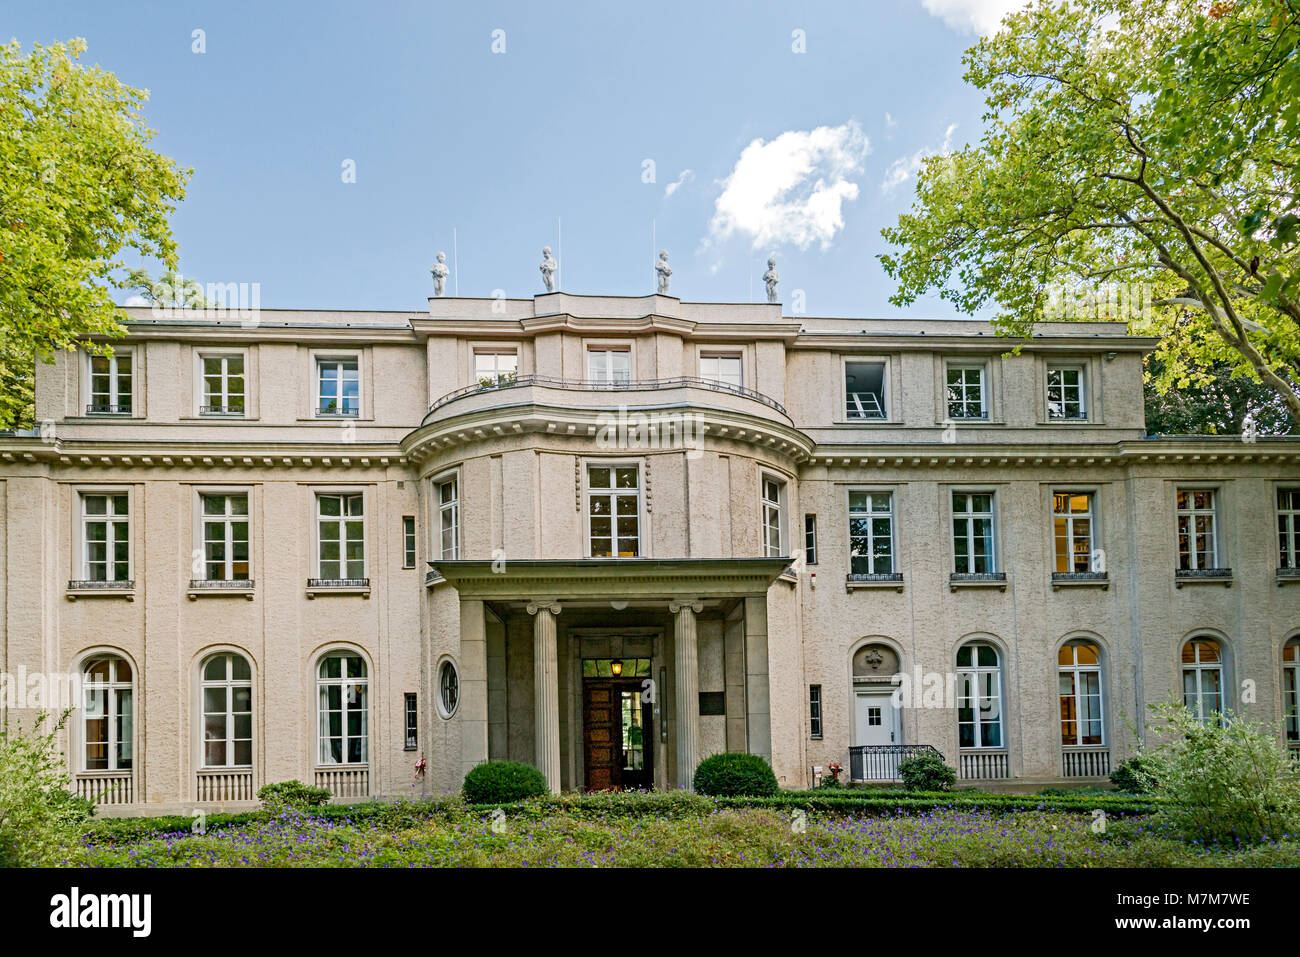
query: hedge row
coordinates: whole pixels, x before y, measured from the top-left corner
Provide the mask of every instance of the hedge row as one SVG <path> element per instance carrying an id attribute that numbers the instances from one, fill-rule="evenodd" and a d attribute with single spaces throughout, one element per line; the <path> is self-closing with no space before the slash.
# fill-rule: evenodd
<path id="1" fill-rule="evenodd" d="M 432 818 L 454 818 L 466 813 L 483 814 L 499 807 L 513 815 L 540 817 L 548 814 L 603 815 L 667 814 L 673 816 L 697 816 L 719 809 L 747 808 L 802 809 L 827 813 L 872 815 L 912 814 L 944 809 L 977 809 L 998 812 L 1034 811 L 1038 810 L 1089 814 L 1100 808 L 1111 816 L 1141 815 L 1155 810 L 1156 800 L 1126 795 L 1105 796 L 1019 795 L 976 792 L 910 792 L 898 789 L 840 791 L 787 791 L 773 796 L 710 798 L 688 792 L 570 794 L 511 804 L 466 804 L 455 798 L 414 801 L 375 801 L 346 805 L 327 805 L 311 809 L 310 817 L 345 823 L 368 823 L 394 828 L 413 825 Z M 158 835 L 191 833 L 193 819 L 182 816 L 96 819 L 83 838 L 88 843 L 130 843 Z M 204 823 L 208 832 L 274 821 L 278 816 L 293 821 L 295 814 L 278 815 L 258 810 L 240 813 L 208 815 Z"/>

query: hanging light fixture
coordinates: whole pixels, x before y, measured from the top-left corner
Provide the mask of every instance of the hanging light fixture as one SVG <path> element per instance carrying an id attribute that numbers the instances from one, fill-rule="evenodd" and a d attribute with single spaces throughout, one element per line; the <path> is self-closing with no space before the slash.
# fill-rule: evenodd
<path id="1" fill-rule="evenodd" d="M 621 659 L 613 659 L 611 662 L 611 672 L 616 677 L 622 675 L 623 665 Z"/>

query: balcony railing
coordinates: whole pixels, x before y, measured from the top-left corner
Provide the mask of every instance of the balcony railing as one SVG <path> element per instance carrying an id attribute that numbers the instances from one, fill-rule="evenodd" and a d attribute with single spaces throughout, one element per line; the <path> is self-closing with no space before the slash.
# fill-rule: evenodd
<path id="1" fill-rule="evenodd" d="M 327 788 L 335 798 L 363 798 L 369 796 L 369 769 L 367 765 L 335 768 L 325 767 L 318 767 L 315 772 L 315 786 Z"/>
<path id="2" fill-rule="evenodd" d="M 1062 776 L 1069 777 L 1101 778 L 1108 776 L 1111 769 L 1109 748 L 1088 748 L 1062 748 Z"/>
<path id="3" fill-rule="evenodd" d="M 1010 777 L 1008 751 L 989 749 L 964 751 L 960 754 L 959 771 L 960 778 L 968 780 L 983 780 L 1002 779 Z"/>
<path id="4" fill-rule="evenodd" d="M 89 404 L 86 407 L 86 415 L 118 415 L 129 416 L 132 411 L 131 405 L 93 404 Z"/>
<path id="5" fill-rule="evenodd" d="M 117 771 L 115 772 L 84 772 L 76 775 L 76 790 L 78 795 L 96 804 L 107 805 L 126 805 L 134 802 L 133 775 L 131 771 Z"/>
<path id="6" fill-rule="evenodd" d="M 229 590 L 238 591 L 253 590 L 255 582 L 251 579 L 190 579 L 189 588 L 193 590 Z"/>
<path id="7" fill-rule="evenodd" d="M 244 408 L 242 404 L 238 406 L 206 405 L 200 406 L 200 415 L 209 416 L 244 416 Z"/>
<path id="8" fill-rule="evenodd" d="M 1222 583 L 1230 587 L 1233 579 L 1233 573 L 1231 568 L 1226 567 L 1222 568 L 1180 569 L 1175 570 L 1175 588 L 1181 588 L 1184 584 L 1204 582 Z"/>
<path id="9" fill-rule="evenodd" d="M 899 780 L 898 766 L 901 761 L 924 754 L 935 754 L 942 760 L 943 755 L 930 745 L 875 745 L 850 747 L 850 780 L 862 782 Z"/>
<path id="10" fill-rule="evenodd" d="M 206 769 L 197 772 L 197 799 L 201 802 L 238 802 L 255 800 L 255 793 L 253 787 L 253 774 L 251 769 Z"/>
<path id="11" fill-rule="evenodd" d="M 123 580 L 68 580 L 68 591 L 128 591 L 134 589 L 134 581 L 130 579 Z"/>
<path id="12" fill-rule="evenodd" d="M 330 579 L 308 578 L 306 587 L 323 589 L 334 588 L 370 588 L 370 578 L 336 579 Z"/>
<path id="13" fill-rule="evenodd" d="M 711 379 L 696 377 L 681 377 L 658 379 L 579 380 L 539 375 L 521 375 L 510 378 L 488 379 L 444 395 L 431 405 L 430 413 L 453 401 L 476 394 L 532 386 L 569 390 L 601 392 L 650 391 L 692 387 L 745 397 L 761 403 L 788 417 L 786 410 L 780 403 L 754 390 Z"/>

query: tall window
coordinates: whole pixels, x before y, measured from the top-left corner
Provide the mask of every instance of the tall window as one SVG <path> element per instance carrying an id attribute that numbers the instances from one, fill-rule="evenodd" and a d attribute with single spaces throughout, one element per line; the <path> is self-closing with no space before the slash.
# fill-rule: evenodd
<path id="1" fill-rule="evenodd" d="M 1103 706 L 1099 647 L 1095 644 L 1084 641 L 1072 641 L 1062 646 L 1058 654 L 1058 673 L 1062 744 L 1066 746 L 1103 745 Z"/>
<path id="2" fill-rule="evenodd" d="M 1082 420 L 1087 419 L 1087 398 L 1085 384 L 1085 372 L 1082 366 L 1049 366 L 1047 372 L 1047 405 L 1049 419 Z"/>
<path id="3" fill-rule="evenodd" d="M 322 765 L 368 763 L 368 681 L 365 661 L 358 655 L 349 653 L 331 653 L 322 658 L 318 668 L 319 760 Z"/>
<path id="4" fill-rule="evenodd" d="M 449 478 L 435 482 L 438 512 L 439 530 L 439 553 L 443 560 L 456 560 L 459 556 L 459 506 L 458 479 L 454 476 Z"/>
<path id="5" fill-rule="evenodd" d="M 978 574 L 995 573 L 997 569 L 994 534 L 993 493 L 952 492 L 954 569 L 957 574 Z"/>
<path id="6" fill-rule="evenodd" d="M 404 698 L 405 734 L 404 750 L 413 751 L 418 748 L 418 716 L 417 695 L 413 693 L 405 693 Z"/>
<path id="7" fill-rule="evenodd" d="M 203 663 L 201 683 L 203 746 L 203 766 L 209 768 L 252 767 L 252 685 L 250 664 L 243 656 L 231 653 L 220 653 L 210 657 Z"/>
<path id="8" fill-rule="evenodd" d="M 203 392 L 203 402 L 200 410 L 201 414 L 216 415 L 243 415 L 245 408 L 245 385 L 244 358 L 242 354 L 229 355 L 205 355 L 201 357 Z"/>
<path id="9" fill-rule="evenodd" d="M 359 494 L 323 494 L 317 496 L 318 520 L 319 578 L 323 580 L 363 579 L 365 575 L 364 546 L 365 530 L 363 496 Z"/>
<path id="10" fill-rule="evenodd" d="M 973 419 L 988 418 L 985 390 L 985 369 L 983 365 L 971 365 L 951 364 L 946 367 L 946 402 L 947 416 L 952 419 Z"/>
<path id="11" fill-rule="evenodd" d="M 415 520 L 414 516 L 403 516 L 402 520 L 403 542 L 403 568 L 414 568 L 416 564 L 416 539 Z"/>
<path id="12" fill-rule="evenodd" d="M 805 516 L 804 530 L 805 540 L 805 563 L 810 565 L 818 563 L 817 554 L 817 538 L 816 515 L 808 512 Z"/>
<path id="13" fill-rule="evenodd" d="M 822 685 L 810 685 L 810 736 L 815 739 L 823 738 L 822 723 Z"/>
<path id="14" fill-rule="evenodd" d="M 125 771 L 133 768 L 133 671 L 125 659 L 115 655 L 103 655 L 88 659 L 83 668 L 83 770 L 88 771 Z"/>
<path id="15" fill-rule="evenodd" d="M 1292 638 L 1283 647 L 1283 711 L 1285 718 L 1286 738 L 1293 746 L 1300 743 L 1300 638 Z"/>
<path id="16" fill-rule="evenodd" d="M 359 416 L 359 364 L 356 358 L 317 359 L 317 415 Z"/>
<path id="17" fill-rule="evenodd" d="M 1181 655 L 1185 706 L 1201 720 L 1208 720 L 1224 710 L 1223 691 L 1224 686 L 1223 663 L 1220 644 L 1212 638 L 1198 636 L 1185 643 Z"/>
<path id="18" fill-rule="evenodd" d="M 1055 571 L 1059 573 L 1084 573 L 1094 571 L 1092 556 L 1094 549 L 1093 496 L 1089 493 L 1056 492 L 1053 496 L 1053 513 L 1055 556 Z"/>
<path id="19" fill-rule="evenodd" d="M 849 491 L 849 504 L 850 574 L 891 574 L 894 570 L 892 492 Z"/>
<path id="20" fill-rule="evenodd" d="M 129 498 L 127 494 L 88 494 L 81 495 L 82 547 L 82 575 L 85 580 L 126 582 L 131 580 L 130 561 L 130 531 Z"/>
<path id="21" fill-rule="evenodd" d="M 1183 570 L 1200 570 L 1218 567 L 1216 525 L 1216 494 L 1214 489 L 1178 489 L 1177 497 L 1178 569 Z"/>
<path id="22" fill-rule="evenodd" d="M 491 386 L 517 380 L 518 356 L 516 351 L 499 351 L 485 350 L 475 352 L 474 356 L 476 381 L 482 386 Z"/>
<path id="23" fill-rule="evenodd" d="M 886 364 L 882 361 L 867 361 L 854 360 L 845 362 L 845 381 L 846 417 L 851 420 L 887 419 L 886 376 Z"/>
<path id="24" fill-rule="evenodd" d="M 593 382 L 609 384 L 625 384 L 631 381 L 630 351 L 626 349 L 593 349 L 587 351 L 587 378 Z"/>
<path id="25" fill-rule="evenodd" d="M 702 355 L 699 360 L 700 370 L 700 378 L 737 388 L 742 386 L 742 361 L 740 356 L 730 355 Z"/>
<path id="26" fill-rule="evenodd" d="M 1300 569 L 1300 488 L 1278 489 L 1279 568 L 1287 569 Z"/>
<path id="27" fill-rule="evenodd" d="M 201 502 L 205 577 L 209 580 L 249 580 L 249 529 L 248 496 L 244 494 L 201 494 Z"/>
<path id="28" fill-rule="evenodd" d="M 785 490 L 785 483 L 765 474 L 762 479 L 762 510 L 764 555 L 771 557 L 778 557 L 784 554 L 783 530 L 784 524 L 783 518 Z"/>
<path id="29" fill-rule="evenodd" d="M 588 466 L 587 518 L 590 557 L 638 557 L 640 553 L 639 505 L 640 501 L 639 470 L 636 465 L 604 466 Z"/>
<path id="30" fill-rule="evenodd" d="M 88 414 L 130 414 L 132 410 L 132 355 L 130 351 L 118 349 L 113 356 L 90 356 L 90 385 Z"/>
<path id="31" fill-rule="evenodd" d="M 1001 699 L 1001 664 L 999 651 L 989 643 L 975 641 L 962 646 L 957 652 L 958 706 L 959 744 L 960 748 L 1000 748 L 1004 746 Z"/>

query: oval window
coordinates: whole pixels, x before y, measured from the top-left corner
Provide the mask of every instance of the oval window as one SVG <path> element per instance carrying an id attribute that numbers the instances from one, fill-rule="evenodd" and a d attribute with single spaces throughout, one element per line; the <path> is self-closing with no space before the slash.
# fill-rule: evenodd
<path id="1" fill-rule="evenodd" d="M 454 715 L 459 701 L 459 680 L 457 671 L 453 662 L 449 660 L 443 662 L 439 670 L 438 689 L 438 702 L 441 716 L 448 719 Z"/>

